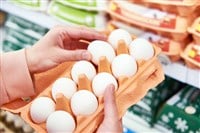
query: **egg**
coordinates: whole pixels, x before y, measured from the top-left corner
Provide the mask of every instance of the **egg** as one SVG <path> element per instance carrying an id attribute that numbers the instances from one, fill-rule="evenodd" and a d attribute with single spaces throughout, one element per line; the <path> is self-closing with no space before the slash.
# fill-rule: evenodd
<path id="1" fill-rule="evenodd" d="M 104 95 L 104 92 L 106 88 L 109 84 L 114 84 L 115 88 L 116 91 L 118 87 L 118 84 L 114 76 L 109 73 L 103 72 L 102 73 L 98 73 L 94 78 L 92 82 L 92 86 L 94 94 L 99 97 Z"/>
<path id="2" fill-rule="evenodd" d="M 137 39 L 133 40 L 129 46 L 129 51 L 130 55 L 134 57 L 137 60 L 142 60 L 140 59 L 147 60 L 148 60 L 154 56 L 154 49 L 151 43 L 144 39 L 140 38 L 135 38 Z"/>
<path id="3" fill-rule="evenodd" d="M 77 83 L 78 83 L 78 78 L 80 74 L 85 74 L 89 80 L 92 80 L 93 78 L 96 74 L 96 70 L 94 66 L 90 62 L 86 61 L 79 61 L 77 62 L 73 65 L 73 66 L 71 70 L 71 75 L 73 80 Z"/>
<path id="4" fill-rule="evenodd" d="M 34 122 L 40 124 L 38 123 L 42 123 L 45 122 L 49 115 L 55 111 L 55 104 L 53 100 L 47 97 L 40 97 L 36 99 L 32 102 L 32 103 L 30 107 L 30 114 L 31 118 L 33 121 Z"/>
<path id="5" fill-rule="evenodd" d="M 110 63 L 111 63 L 114 58 L 116 55 L 114 50 L 110 44 L 104 41 L 96 40 L 92 42 L 91 42 L 88 47 L 87 50 L 91 53 L 92 57 L 92 62 L 97 65 L 98 65 L 100 57 L 105 56 Z"/>
<path id="6" fill-rule="evenodd" d="M 93 93 L 87 90 L 81 90 L 77 92 L 72 96 L 71 101 L 71 107 L 72 111 L 75 115 L 79 115 L 86 116 L 93 114 L 96 110 L 98 106 L 98 102 L 97 99 Z"/>
<path id="7" fill-rule="evenodd" d="M 128 47 L 132 40 L 132 38 L 130 34 L 125 30 L 121 29 L 117 29 L 115 30 L 114 30 L 110 33 L 108 37 L 108 41 L 112 46 L 114 49 L 117 49 L 119 40 L 123 40 L 127 46 Z"/>
<path id="8" fill-rule="evenodd" d="M 127 54 L 122 54 L 117 56 L 116 56 L 113 61 L 111 65 L 112 72 L 115 77 L 118 78 L 121 76 L 131 77 L 132 76 L 137 72 L 137 64 L 134 58 L 131 56 Z"/>
<path id="9" fill-rule="evenodd" d="M 48 133 L 72 133 L 75 129 L 76 126 L 74 118 L 67 112 L 63 111 L 56 111 L 52 113 L 48 118 L 46 124 L 46 126 Z"/>
<path id="10" fill-rule="evenodd" d="M 76 92 L 77 88 L 76 83 L 72 80 L 68 78 L 63 78 L 65 77 L 61 78 L 60 78 L 55 81 L 52 86 L 52 90 L 51 93 L 52 91 L 52 96 L 55 101 L 56 99 L 56 94 L 61 93 L 67 98 L 70 99 L 72 95 Z"/>

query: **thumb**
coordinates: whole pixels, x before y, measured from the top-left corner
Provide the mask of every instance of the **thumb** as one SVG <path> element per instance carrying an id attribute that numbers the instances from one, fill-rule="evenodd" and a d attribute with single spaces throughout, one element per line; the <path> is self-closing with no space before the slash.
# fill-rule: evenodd
<path id="1" fill-rule="evenodd" d="M 104 94 L 104 110 L 105 120 L 108 121 L 118 121 L 118 112 L 115 100 L 115 95 L 114 97 L 115 93 L 115 88 L 113 84 L 112 84 L 108 86 L 107 86 L 106 90 Z"/>
<path id="2" fill-rule="evenodd" d="M 62 59 L 63 63 L 65 61 L 69 61 L 84 60 L 90 60 L 91 58 L 91 54 L 86 50 L 62 50 L 63 60 Z"/>

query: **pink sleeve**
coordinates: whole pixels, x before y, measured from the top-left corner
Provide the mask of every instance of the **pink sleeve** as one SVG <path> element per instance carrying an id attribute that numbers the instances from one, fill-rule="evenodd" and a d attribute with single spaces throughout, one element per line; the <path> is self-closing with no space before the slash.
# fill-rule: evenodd
<path id="1" fill-rule="evenodd" d="M 28 68 L 25 55 L 25 51 L 24 49 L 22 50 L 11 52 L 1 54 L 0 65 L 0 106 L 5 103 L 7 103 L 15 99 L 23 97 L 31 96 L 35 94 L 33 84 Z"/>

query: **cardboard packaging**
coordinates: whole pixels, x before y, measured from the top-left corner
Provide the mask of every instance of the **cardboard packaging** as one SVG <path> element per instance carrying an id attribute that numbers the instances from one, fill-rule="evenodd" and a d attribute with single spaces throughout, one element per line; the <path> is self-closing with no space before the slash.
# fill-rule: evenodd
<path id="1" fill-rule="evenodd" d="M 194 87 L 188 86 L 187 86 L 182 89 L 182 90 L 167 101 L 160 111 L 157 118 L 157 123 L 162 126 L 163 126 L 168 129 L 173 131 L 174 132 L 183 133 L 183 132 L 187 133 L 194 132 L 199 132 L 200 130 L 200 90 Z"/>
<path id="2" fill-rule="evenodd" d="M 169 39 L 171 38 L 164 37 L 160 35 L 155 34 L 155 32 L 147 30 L 141 29 L 137 27 L 121 21 L 119 20 L 110 20 L 108 24 L 107 29 L 109 32 L 117 28 L 121 28 L 124 29 L 137 36 L 145 39 L 149 41 L 157 46 L 161 48 L 162 52 L 160 53 L 164 54 L 167 59 L 173 62 L 180 60 L 180 54 L 184 49 L 189 40 L 191 39 L 187 38 L 181 42 L 179 42 Z"/>
<path id="3" fill-rule="evenodd" d="M 184 17 L 188 17 L 196 13 L 200 13 L 199 10 L 200 12 L 200 1 L 196 0 L 173 0 L 173 2 L 170 0 L 139 0 L 141 1 L 135 0 L 129 0 L 132 2 L 142 4 L 146 6 L 151 8 L 154 7 L 152 8 L 157 8 L 164 11 L 177 14 Z"/>
<path id="4" fill-rule="evenodd" d="M 109 7 L 108 12 L 114 20 L 115 19 L 119 19 L 127 23 L 141 27 L 143 29 L 147 29 L 154 30 L 157 34 L 165 36 L 171 38 L 176 41 L 181 41 L 188 37 L 187 28 L 192 22 L 195 17 L 190 18 L 192 19 L 187 19 L 183 17 L 178 16 L 175 14 L 170 14 L 166 12 L 161 11 L 157 9 L 151 9 L 144 6 L 139 5 L 126 1 L 121 1 L 113 0 L 112 2 L 111 0 Z"/>
<path id="5" fill-rule="evenodd" d="M 187 66 L 194 69 L 200 69 L 200 45 L 193 42 L 189 44 L 181 54 L 181 56 L 185 61 Z"/>
<path id="6" fill-rule="evenodd" d="M 125 77 L 118 78 L 119 87 L 115 94 L 118 111 L 119 115 L 119 120 L 123 116 L 127 109 L 132 105 L 136 103 L 140 100 L 145 96 L 149 89 L 154 87 L 158 84 L 164 79 L 164 75 L 162 67 L 157 58 L 157 57 L 160 52 L 160 48 L 154 46 L 154 50 L 155 52 L 154 57 L 147 61 L 137 61 L 138 69 L 137 73 L 133 76 L 129 78 Z M 46 72 L 38 74 L 34 76 L 34 80 L 37 94 L 36 96 L 26 100 L 26 101 L 19 99 L 15 101 L 4 106 L 3 108 L 12 112 L 20 114 L 20 116 L 38 132 L 47 132 L 46 129 L 45 123 L 39 124 L 34 123 L 31 119 L 29 112 L 32 101 L 36 98 L 42 96 L 46 96 L 52 98 L 51 94 L 51 90 L 52 84 L 57 78 L 62 77 L 71 77 L 70 72 L 74 62 L 67 62 L 62 64 L 55 68 Z M 76 122 L 76 126 L 75 133 L 79 133 L 94 132 L 101 122 L 103 118 L 103 110 L 104 106 L 101 98 L 98 97 L 99 105 L 95 113 L 90 116 L 74 116 Z M 109 72 L 109 67 L 104 67 L 110 64 L 104 58 L 103 63 L 99 64 L 98 68 L 98 72 Z M 90 81 L 83 78 L 85 84 L 79 84 L 84 82 L 79 82 L 78 86 L 85 85 L 90 85 Z M 59 109 L 70 110 L 67 106 L 68 105 L 64 105 L 59 107 Z M 118 45 L 118 53 L 125 53 L 125 51 L 121 51 L 119 48 L 120 45 Z M 58 101 L 56 106 L 61 105 Z M 120 44 L 124 46 L 127 44 Z M 88 86 L 89 89 L 92 86 Z M 63 101 L 61 98 L 61 102 Z"/>
<path id="7" fill-rule="evenodd" d="M 157 113 L 161 107 L 164 102 L 173 95 L 179 90 L 181 89 L 181 83 L 171 78 L 167 77 L 165 77 L 165 80 L 160 84 L 156 87 L 148 91 L 147 95 L 140 101 L 134 105 L 129 108 L 129 112 L 133 113 L 133 114 L 137 115 L 141 118 L 145 120 L 149 125 L 154 126 L 154 125 L 156 121 L 156 117 Z"/>
<path id="8" fill-rule="evenodd" d="M 190 27 L 188 27 L 188 31 L 191 35 L 192 33 L 193 38 L 197 45 L 198 43 L 200 46 L 200 17 L 196 18 L 196 19 Z"/>

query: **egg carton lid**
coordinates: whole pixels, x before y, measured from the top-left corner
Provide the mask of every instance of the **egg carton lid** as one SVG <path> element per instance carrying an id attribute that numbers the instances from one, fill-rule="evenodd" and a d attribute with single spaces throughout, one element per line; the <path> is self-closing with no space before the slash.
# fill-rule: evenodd
<path id="1" fill-rule="evenodd" d="M 128 2 L 120 1 L 112 1 L 111 3 L 110 1 L 110 6 L 107 11 L 111 16 L 111 17 L 115 17 L 121 20 L 134 25 L 144 27 L 153 30 L 158 30 L 162 32 L 167 32 L 180 34 L 183 33 L 183 34 L 186 33 L 188 24 L 187 19 L 183 18 L 185 17 L 176 16 L 175 19 L 175 27 L 171 29 L 172 28 L 168 28 L 156 26 L 152 25 L 150 20 L 154 20 L 156 19 L 148 18 L 146 17 L 141 15 L 136 12 L 135 11 L 136 16 L 132 14 L 134 13 L 133 10 L 134 10 L 133 8 L 129 9 L 127 9 L 126 5 L 132 6 L 132 3 Z M 120 11 L 124 13 L 123 14 L 117 13 L 111 9 L 112 4 L 115 4 L 113 3 L 117 3 L 117 6 L 122 10 Z M 142 20 L 146 20 L 144 22 L 140 21 Z M 144 10 L 146 9 L 142 9 L 140 10 Z M 123 15 L 127 14 L 126 15 L 126 16 Z M 158 20 L 157 20 L 158 22 L 160 21 Z M 130 17 L 127 17 L 128 16 Z"/>
<path id="2" fill-rule="evenodd" d="M 200 4 L 199 0 L 180 0 L 182 1 L 178 0 L 174 0 L 173 2 L 170 0 L 141 0 L 144 2 L 153 3 L 158 4 L 169 5 L 184 6 L 195 6 L 200 5 Z"/>

